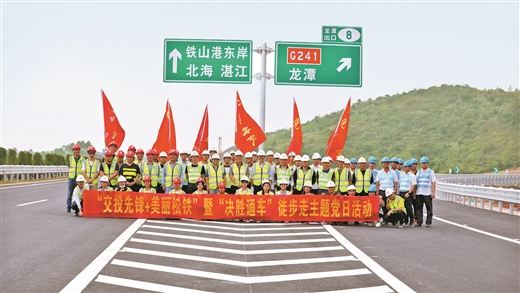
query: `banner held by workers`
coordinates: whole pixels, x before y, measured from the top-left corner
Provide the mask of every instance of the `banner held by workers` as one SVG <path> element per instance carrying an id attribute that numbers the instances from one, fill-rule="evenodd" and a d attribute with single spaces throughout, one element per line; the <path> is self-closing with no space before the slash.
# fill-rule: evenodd
<path id="1" fill-rule="evenodd" d="M 85 217 L 149 218 L 190 218 L 200 220 L 206 219 L 223 220 L 238 219 L 249 220 L 344 222 L 349 221 L 377 221 L 379 212 L 379 198 L 375 196 L 363 196 L 299 195 L 276 195 L 272 196 L 256 195 L 214 194 L 183 194 L 185 195 L 110 191 L 92 191 L 84 191 L 83 211 Z"/>

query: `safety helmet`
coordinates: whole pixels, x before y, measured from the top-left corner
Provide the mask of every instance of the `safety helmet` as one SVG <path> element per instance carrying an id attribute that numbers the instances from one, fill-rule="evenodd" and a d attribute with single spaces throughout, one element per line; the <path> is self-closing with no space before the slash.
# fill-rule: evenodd
<path id="1" fill-rule="evenodd" d="M 422 158 L 421 156 L 420 163 L 428 163 L 429 161 L 429 160 L 426 156 L 423 156 Z"/>
<path id="2" fill-rule="evenodd" d="M 264 151 L 262 150 L 258 151 L 257 157 L 258 156 L 265 156 L 266 155 Z"/>
<path id="3" fill-rule="evenodd" d="M 290 156 L 294 156 L 292 157 L 296 156 L 295 152 L 293 151 L 292 151 L 287 155 Z"/>
<path id="4" fill-rule="evenodd" d="M 181 179 L 178 177 L 177 177 L 173 179 L 173 183 L 176 184 L 180 184 L 181 183 Z"/>
<path id="5" fill-rule="evenodd" d="M 411 167 L 412 165 L 412 163 L 408 160 L 406 161 L 405 161 L 403 166 L 406 167 Z"/>
<path id="6" fill-rule="evenodd" d="M 210 148 L 209 151 L 212 152 L 212 151 L 217 152 L 216 146 L 215 148 L 214 146 Z"/>
<path id="7" fill-rule="evenodd" d="M 235 150 L 232 150 L 228 153 L 230 153 L 230 155 L 236 154 Z"/>
<path id="8" fill-rule="evenodd" d="M 114 146 L 118 147 L 118 145 L 116 141 L 112 141 L 109 143 L 109 147 L 113 145 L 116 145 Z"/>
<path id="9" fill-rule="evenodd" d="M 220 160 L 220 156 L 219 158 L 218 154 L 213 154 L 211 158 L 212 160 L 215 159 Z"/>
<path id="10" fill-rule="evenodd" d="M 305 181 L 304 187 L 311 187 L 312 189 L 312 183 L 308 181 L 306 183 Z"/>
<path id="11" fill-rule="evenodd" d="M 138 148 L 136 152 L 136 154 L 142 153 L 143 154 L 144 154 L 144 150 L 140 148 Z"/>
<path id="12" fill-rule="evenodd" d="M 398 164 L 402 164 L 401 165 L 404 163 L 402 158 L 398 158 L 397 160 Z"/>
<path id="13" fill-rule="evenodd" d="M 120 176 L 118 179 L 118 182 L 127 182 L 126 178 L 124 176 Z"/>
<path id="14" fill-rule="evenodd" d="M 410 159 L 411 164 L 418 164 L 418 160 L 415 158 L 411 158 L 413 159 Z"/>
<path id="15" fill-rule="evenodd" d="M 265 178 L 262 182 L 262 186 L 267 183 L 268 185 L 269 183 L 269 187 L 271 185 L 270 181 L 266 179 Z"/>
<path id="16" fill-rule="evenodd" d="M 209 151 L 207 150 L 203 150 L 202 155 L 208 155 L 209 157 Z"/>
<path id="17" fill-rule="evenodd" d="M 135 154 L 133 151 L 128 151 L 126 155 L 127 159 L 128 157 L 132 157 L 133 158 Z"/>
<path id="18" fill-rule="evenodd" d="M 198 157 L 199 155 L 199 153 L 195 150 L 193 150 L 190 155 L 192 157 Z"/>
<path id="19" fill-rule="evenodd" d="M 275 153 L 274 156 L 275 159 L 278 159 L 276 158 L 280 159 L 280 153 Z"/>
<path id="20" fill-rule="evenodd" d="M 105 151 L 105 156 L 113 156 L 114 154 L 112 150 L 108 149 Z"/>
<path id="21" fill-rule="evenodd" d="M 125 154 L 122 150 L 118 150 L 120 151 L 117 151 L 117 156 L 120 157 L 124 157 L 125 155 Z"/>
<path id="22" fill-rule="evenodd" d="M 342 155 L 340 155 L 335 159 L 339 162 L 344 162 L 345 161 L 345 157 Z"/>
<path id="23" fill-rule="evenodd" d="M 390 160 L 390 162 L 398 162 L 398 161 L 397 157 L 392 157 Z"/>
<path id="24" fill-rule="evenodd" d="M 309 160 L 310 160 L 308 155 L 303 155 L 301 159 L 302 162 L 309 162 Z"/>
<path id="25" fill-rule="evenodd" d="M 294 161 L 301 161 L 302 159 L 300 155 L 296 155 L 294 158 Z"/>
<path id="26" fill-rule="evenodd" d="M 243 153 L 239 150 L 238 149 L 235 153 L 235 156 L 243 156 Z"/>
<path id="27" fill-rule="evenodd" d="M 78 175 L 76 178 L 76 182 L 84 182 L 85 180 L 86 179 L 82 176 L 84 175 Z"/>
<path id="28" fill-rule="evenodd" d="M 247 152 L 245 155 L 245 158 L 252 158 L 252 156 L 251 152 Z"/>
<path id="29" fill-rule="evenodd" d="M 251 153 L 253 156 L 258 154 L 257 153 L 256 151 L 252 151 Z"/>
<path id="30" fill-rule="evenodd" d="M 76 150 L 76 149 L 80 150 L 81 148 L 79 144 L 74 144 L 72 148 L 72 150 Z"/>
<path id="31" fill-rule="evenodd" d="M 374 156 L 370 156 L 372 157 L 369 157 L 368 162 L 371 163 L 377 163 L 377 161 L 375 157 Z"/>
<path id="32" fill-rule="evenodd" d="M 270 150 L 268 150 L 266 154 L 268 156 L 272 155 L 273 157 L 274 155 L 274 153 Z"/>
<path id="33" fill-rule="evenodd" d="M 243 176 L 241 179 L 241 183 L 242 181 L 246 181 L 249 182 L 249 178 L 247 176 Z"/>
<path id="34" fill-rule="evenodd" d="M 285 178 L 280 180 L 279 185 L 286 184 L 284 185 L 288 185 L 288 182 Z"/>
<path id="35" fill-rule="evenodd" d="M 330 161 L 328 157 L 325 157 L 321 159 L 321 163 L 330 163 Z"/>
<path id="36" fill-rule="evenodd" d="M 184 154 L 188 155 L 189 153 L 184 149 L 182 150 L 181 150 L 180 154 Z"/>
<path id="37" fill-rule="evenodd" d="M 384 163 L 389 163 L 390 161 L 390 159 L 389 158 L 385 156 L 385 157 L 382 158 L 381 162 Z"/>
<path id="38" fill-rule="evenodd" d="M 159 154 L 157 150 L 157 149 L 154 148 L 151 150 L 153 155 L 158 155 Z"/>
<path id="39" fill-rule="evenodd" d="M 388 197 L 394 193 L 394 189 L 390 187 L 386 189 L 385 192 L 386 197 Z"/>
<path id="40" fill-rule="evenodd" d="M 335 187 L 335 185 L 334 181 L 328 181 L 327 186 L 326 184 L 327 188 L 331 187 Z"/>
<path id="41" fill-rule="evenodd" d="M 152 150 L 150 148 L 148 151 L 147 149 L 146 155 L 148 156 L 149 155 L 153 155 L 154 154 Z"/>
<path id="42" fill-rule="evenodd" d="M 131 144 L 128 148 L 128 152 L 129 151 L 131 150 L 135 152 L 136 151 L 136 147 L 132 145 Z"/>
<path id="43" fill-rule="evenodd" d="M 350 165 L 350 160 L 347 158 L 345 158 L 344 161 L 345 164 Z"/>
<path id="44" fill-rule="evenodd" d="M 167 156 L 166 152 L 162 151 L 159 155 L 159 157 L 167 157 Z"/>
<path id="45" fill-rule="evenodd" d="M 312 156 L 313 161 L 315 159 L 321 159 L 321 157 L 319 153 L 314 153 Z"/>
<path id="46" fill-rule="evenodd" d="M 200 177 L 199 178 L 198 177 L 196 181 L 197 185 L 199 183 L 204 183 L 204 179 Z"/>
<path id="47" fill-rule="evenodd" d="M 176 154 L 174 155 L 179 155 L 179 154 L 178 150 L 174 149 L 171 149 L 168 154 L 169 155 Z"/>
<path id="48" fill-rule="evenodd" d="M 282 160 L 284 159 L 287 160 L 288 158 L 288 156 L 284 153 L 282 154 L 278 157 Z"/>
<path id="49" fill-rule="evenodd" d="M 150 176 L 149 175 L 145 175 L 143 178 L 143 181 L 151 181 L 152 180 Z"/>
<path id="50" fill-rule="evenodd" d="M 364 157 L 360 157 L 358 161 L 358 163 L 366 163 L 366 159 Z"/>
<path id="51" fill-rule="evenodd" d="M 356 187 L 353 185 L 349 185 L 348 189 L 349 191 L 352 190 L 356 190 Z"/>
<path id="52" fill-rule="evenodd" d="M 376 192 L 376 190 L 375 186 L 371 185 L 372 186 L 369 186 L 368 192 Z"/>
<path id="53" fill-rule="evenodd" d="M 226 188 L 226 183 L 224 182 L 219 182 L 218 184 L 218 188 Z"/>
<path id="54" fill-rule="evenodd" d="M 225 153 L 223 157 L 224 158 L 231 158 L 231 155 L 229 153 Z"/>
<path id="55" fill-rule="evenodd" d="M 355 158 L 351 158 L 350 160 L 350 164 L 357 164 L 357 159 Z"/>
<path id="56" fill-rule="evenodd" d="M 102 182 L 109 182 L 108 177 L 106 176 L 101 176 L 99 181 Z"/>
<path id="57" fill-rule="evenodd" d="M 94 146 L 90 146 L 87 148 L 87 152 L 93 151 L 96 152 L 96 150 Z"/>

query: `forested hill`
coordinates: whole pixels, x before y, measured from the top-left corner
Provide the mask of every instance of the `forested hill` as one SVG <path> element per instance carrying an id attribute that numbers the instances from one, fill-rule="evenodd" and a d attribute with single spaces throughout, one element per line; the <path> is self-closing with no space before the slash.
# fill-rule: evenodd
<path id="1" fill-rule="evenodd" d="M 462 173 L 476 173 L 491 172 L 495 166 L 501 170 L 520 166 L 520 91 L 506 92 L 500 89 L 492 90 L 480 90 L 466 86 L 443 85 L 426 89 L 416 89 L 405 93 L 371 99 L 363 102 L 359 101 L 352 104 L 349 131 L 343 154 L 350 158 L 363 156 L 367 158 L 373 155 L 380 161 L 383 156 L 397 156 L 405 160 L 414 157 L 418 159 L 425 154 L 430 160 L 430 167 L 438 173 L 447 173 L 450 168 L 460 167 Z M 312 120 L 302 125 L 303 137 L 303 155 L 318 152 L 323 155 L 325 150 L 328 138 L 338 122 L 343 109 Z M 291 138 L 291 129 L 283 129 L 267 134 L 267 140 L 264 148 L 284 152 L 287 148 Z"/>

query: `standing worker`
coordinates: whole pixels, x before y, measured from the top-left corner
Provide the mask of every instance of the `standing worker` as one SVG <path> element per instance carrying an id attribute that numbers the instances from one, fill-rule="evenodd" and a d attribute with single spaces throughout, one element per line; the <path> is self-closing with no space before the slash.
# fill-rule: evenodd
<path id="1" fill-rule="evenodd" d="M 109 181 L 109 186 L 113 188 L 117 187 L 117 180 L 119 172 L 119 168 L 117 167 L 117 163 L 113 161 L 114 155 L 113 151 L 109 149 L 105 151 L 105 160 L 100 166 L 100 175 L 102 176 L 106 176 Z"/>
<path id="2" fill-rule="evenodd" d="M 167 163 L 167 156 L 166 152 L 162 151 L 161 152 L 158 156 L 158 164 L 160 171 L 160 176 L 157 187 L 156 189 L 157 193 L 165 193 L 165 190 L 162 183 L 164 179 L 163 176 L 164 167 Z"/>
<path id="3" fill-rule="evenodd" d="M 181 172 L 182 166 L 177 162 L 179 153 L 176 149 L 171 149 L 169 152 L 170 160 L 163 169 L 162 187 L 168 195 L 173 188 L 173 179 L 181 177 Z"/>
<path id="4" fill-rule="evenodd" d="M 133 151 L 129 151 L 126 155 L 126 159 L 127 163 L 123 164 L 121 168 L 121 175 L 125 177 L 126 181 L 126 186 L 128 186 L 132 191 L 137 192 L 138 192 L 141 187 L 138 183 L 139 180 L 141 175 L 140 169 L 134 162 L 134 155 L 135 155 Z"/>
<path id="5" fill-rule="evenodd" d="M 198 152 L 194 150 L 190 155 L 191 157 L 191 163 L 187 165 L 185 172 L 185 176 L 188 182 L 188 189 L 187 193 L 191 194 L 192 193 L 199 189 L 198 184 L 199 186 L 199 179 L 201 179 L 203 184 L 206 171 L 205 165 L 199 163 L 199 156 Z"/>
<path id="6" fill-rule="evenodd" d="M 146 159 L 147 161 L 142 164 L 141 173 L 142 171 L 143 179 L 143 183 L 144 181 L 144 177 L 147 176 L 150 178 L 150 185 L 156 192 L 159 185 L 159 183 L 161 175 L 159 163 L 154 162 L 154 155 L 152 150 L 148 150 L 146 153 Z"/>
<path id="7" fill-rule="evenodd" d="M 372 172 L 366 168 L 366 160 L 364 157 L 360 157 L 358 163 L 359 168 L 356 171 L 352 179 L 352 183 L 356 188 L 356 196 L 368 196 L 369 188 L 372 184 L 374 180 L 372 176 Z"/>
<path id="8" fill-rule="evenodd" d="M 92 146 L 87 147 L 88 159 L 83 161 L 82 169 L 82 173 L 87 185 L 89 190 L 97 190 L 99 171 L 100 167 L 98 161 L 95 159 L 96 149 Z"/>
<path id="9" fill-rule="evenodd" d="M 270 163 L 265 162 L 265 158 L 266 156 L 263 150 L 260 150 L 258 153 L 257 158 L 258 156 L 258 162 L 254 163 L 251 174 L 252 180 L 252 184 L 254 189 L 254 193 L 258 193 L 262 188 L 261 183 L 265 180 L 270 180 L 271 176 L 270 172 L 272 167 L 268 164 Z"/>
<path id="10" fill-rule="evenodd" d="M 219 184 L 222 183 L 226 186 L 226 174 L 224 169 L 220 163 L 220 157 L 215 153 L 212 157 L 212 164 L 206 171 L 206 184 L 207 190 L 209 194 L 217 194 L 218 192 Z"/>
<path id="11" fill-rule="evenodd" d="M 330 169 L 330 161 L 328 157 L 324 157 L 321 161 L 322 168 L 318 170 L 317 171 L 318 193 L 319 194 L 326 193 L 328 189 L 328 182 L 330 181 L 334 182 L 335 181 L 334 170 Z"/>
<path id="12" fill-rule="evenodd" d="M 295 184 L 293 191 L 294 194 L 303 194 L 303 188 L 305 183 L 309 182 L 314 185 L 316 181 L 316 174 L 313 169 L 309 165 L 309 155 L 303 155 L 301 159 L 302 165 L 294 171 L 293 176 L 293 180 Z"/>
<path id="13" fill-rule="evenodd" d="M 338 166 L 334 171 L 334 176 L 336 180 L 337 184 L 336 185 L 336 193 L 343 195 L 347 195 L 348 191 L 348 188 L 352 181 L 351 174 L 349 169 L 345 167 L 345 157 L 341 155 L 336 158 Z"/>
<path id="14" fill-rule="evenodd" d="M 233 163 L 228 175 L 231 181 L 235 191 L 235 193 L 237 189 L 241 187 L 237 179 L 241 179 L 243 176 L 247 176 L 249 178 L 249 174 L 250 169 L 243 163 L 243 155 L 241 151 L 237 150 L 235 153 L 235 163 Z M 248 178 L 248 185 L 250 188 L 249 180 Z"/>
<path id="15" fill-rule="evenodd" d="M 400 175 L 399 184 L 399 196 L 405 200 L 404 205 L 406 210 L 406 214 L 403 220 L 404 225 L 409 225 L 410 227 L 414 227 L 414 213 L 413 206 L 414 208 L 413 197 L 413 192 L 417 185 L 416 177 L 410 170 L 412 165 L 410 161 L 407 160 L 404 164 L 404 172 Z"/>
<path id="16" fill-rule="evenodd" d="M 418 171 L 417 180 L 417 206 L 418 208 L 416 212 L 417 224 L 420 228 L 423 222 L 423 207 L 425 204 L 427 210 L 426 227 L 431 227 L 433 214 L 433 200 L 435 197 L 436 177 L 434 171 L 428 168 L 429 159 L 424 155 L 420 160 L 421 166 L 421 170 Z"/>
<path id="17" fill-rule="evenodd" d="M 291 194 L 294 186 L 292 169 L 289 167 L 287 163 L 288 159 L 287 155 L 284 153 L 280 155 L 280 164 L 279 166 L 275 166 L 274 171 L 274 179 L 273 181 L 275 185 L 275 190 L 281 190 L 280 181 L 285 179 L 286 183 L 287 181 L 287 187 L 286 185 L 287 190 L 291 191 Z"/>
<path id="18" fill-rule="evenodd" d="M 72 194 L 77 185 L 76 180 L 78 176 L 82 174 L 81 169 L 84 161 L 83 157 L 80 156 L 80 152 L 81 148 L 79 144 L 75 144 L 72 149 L 73 151 L 73 155 L 69 157 L 69 161 L 68 165 L 69 169 L 68 179 L 68 183 L 67 202 L 66 200 L 67 208 L 67 213 L 71 213 Z"/>

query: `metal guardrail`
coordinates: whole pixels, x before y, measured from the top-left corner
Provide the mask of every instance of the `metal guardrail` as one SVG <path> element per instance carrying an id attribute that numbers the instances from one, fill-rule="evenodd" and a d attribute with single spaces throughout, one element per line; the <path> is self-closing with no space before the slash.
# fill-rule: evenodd
<path id="1" fill-rule="evenodd" d="M 465 185 L 494 186 L 509 186 L 520 185 L 520 175 L 489 174 L 483 175 L 485 174 L 436 174 L 436 177 L 439 182 L 451 183 Z"/>
<path id="2" fill-rule="evenodd" d="M 491 187 L 473 186 L 468 186 L 456 184 L 439 182 L 439 180 L 436 185 L 436 196 L 444 200 L 456 202 L 460 204 L 471 206 L 472 202 L 475 209 L 477 206 L 477 202 L 480 201 L 480 208 L 484 210 L 485 201 L 488 200 L 488 210 L 492 210 L 494 201 L 498 202 L 498 212 L 502 212 L 503 203 L 509 203 L 509 214 L 513 216 L 514 204 L 520 204 L 520 190 Z"/>
<path id="3" fill-rule="evenodd" d="M 17 165 L 0 165 L 0 180 L 6 181 L 19 180 L 33 179 L 52 178 L 62 177 L 67 176 L 68 172 L 68 166 L 39 166 Z"/>

